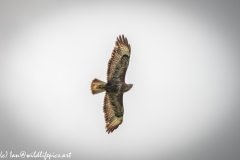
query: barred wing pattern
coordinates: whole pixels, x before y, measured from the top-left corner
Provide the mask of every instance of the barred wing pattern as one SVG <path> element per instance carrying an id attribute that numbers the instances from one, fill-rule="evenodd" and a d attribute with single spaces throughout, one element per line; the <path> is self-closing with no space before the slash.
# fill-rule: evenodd
<path id="1" fill-rule="evenodd" d="M 109 81 L 114 82 L 125 82 L 125 76 L 128 66 L 130 57 L 131 49 L 130 44 L 128 44 L 127 38 L 125 38 L 124 35 L 117 37 L 117 40 L 110 59 L 108 63 L 107 77 L 108 83 Z M 104 100 L 104 105 L 103 109 L 105 116 L 106 127 L 106 131 L 109 133 L 114 131 L 122 123 L 123 119 L 124 110 L 123 105 L 123 93 L 118 94 L 109 92 L 106 92 Z"/>
<path id="2" fill-rule="evenodd" d="M 106 132 L 110 133 L 111 132 L 112 132 L 119 127 L 118 126 L 122 123 L 123 119 L 124 110 L 123 105 L 123 94 L 116 95 L 107 92 L 105 95 L 104 101 L 104 105 L 103 109 L 105 117 L 106 127 Z"/>
<path id="3" fill-rule="evenodd" d="M 128 67 L 131 50 L 131 48 L 130 44 L 128 44 L 127 38 L 124 37 L 124 35 L 118 37 L 111 57 L 108 63 L 107 78 L 108 82 L 109 80 L 125 82 L 125 77 L 126 71 Z"/>

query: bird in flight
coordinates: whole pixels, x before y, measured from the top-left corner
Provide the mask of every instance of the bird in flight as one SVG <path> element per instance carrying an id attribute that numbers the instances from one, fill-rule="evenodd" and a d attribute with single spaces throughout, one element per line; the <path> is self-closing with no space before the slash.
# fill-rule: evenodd
<path id="1" fill-rule="evenodd" d="M 125 81 L 125 77 L 126 73 L 129 63 L 131 51 L 131 47 L 124 35 L 120 35 L 117 39 L 110 59 L 109 58 L 107 73 L 107 82 L 104 82 L 96 78 L 92 80 L 91 87 L 92 94 L 97 94 L 106 91 L 104 99 L 104 103 L 103 110 L 105 118 L 106 126 L 106 132 L 108 132 L 108 134 L 118 128 L 118 126 L 122 123 L 123 119 L 124 110 L 123 103 L 123 94 L 128 91 L 132 88 L 133 84 L 126 84 Z"/>

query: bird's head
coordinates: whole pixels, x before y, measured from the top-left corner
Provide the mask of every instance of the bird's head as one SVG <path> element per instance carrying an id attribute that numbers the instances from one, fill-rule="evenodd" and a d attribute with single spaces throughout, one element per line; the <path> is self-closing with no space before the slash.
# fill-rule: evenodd
<path id="1" fill-rule="evenodd" d="M 133 86 L 133 84 L 128 84 L 126 87 L 125 92 L 129 91 Z"/>

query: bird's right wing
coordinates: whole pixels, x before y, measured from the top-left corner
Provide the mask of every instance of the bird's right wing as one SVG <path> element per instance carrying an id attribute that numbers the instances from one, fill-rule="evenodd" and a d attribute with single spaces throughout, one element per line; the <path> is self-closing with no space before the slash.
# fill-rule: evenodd
<path id="1" fill-rule="evenodd" d="M 118 126 L 122 123 L 123 119 L 124 110 L 123 105 L 123 94 L 116 95 L 111 93 L 106 92 L 104 100 L 104 105 L 103 109 L 105 116 L 106 128 L 106 132 L 110 133 L 111 132 L 112 132 L 119 127 Z"/>
<path id="2" fill-rule="evenodd" d="M 127 70 L 130 58 L 131 48 L 130 44 L 128 44 L 127 37 L 126 39 L 123 35 L 118 37 L 111 57 L 108 63 L 107 78 L 107 80 L 118 81 L 125 82 L 125 78 L 126 70 Z"/>

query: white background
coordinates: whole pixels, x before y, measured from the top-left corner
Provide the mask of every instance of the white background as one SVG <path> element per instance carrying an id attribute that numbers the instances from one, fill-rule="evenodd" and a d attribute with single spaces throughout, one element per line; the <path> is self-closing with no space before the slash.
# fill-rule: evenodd
<path id="1" fill-rule="evenodd" d="M 17 153 L 23 150 L 29 153 L 36 151 L 47 151 L 51 153 L 72 153 L 72 159 L 192 159 L 205 159 L 231 160 L 240 158 L 239 149 L 239 79 L 239 9 L 240 3 L 221 3 L 189 1 L 176 2 L 160 1 L 132 2 L 126 1 L 88 1 L 1 1 L 0 25 L 0 97 L 1 151 L 13 151 Z M 124 106 L 125 110 L 123 123 L 111 135 L 105 132 L 104 114 L 102 109 L 104 94 L 92 95 L 90 91 L 90 84 L 92 79 L 96 78 L 106 81 L 107 64 L 112 52 L 116 38 L 119 34 L 123 34 L 127 37 L 132 49 L 130 64 L 126 76 L 126 82 L 134 84 L 133 88 L 124 95 Z"/>

